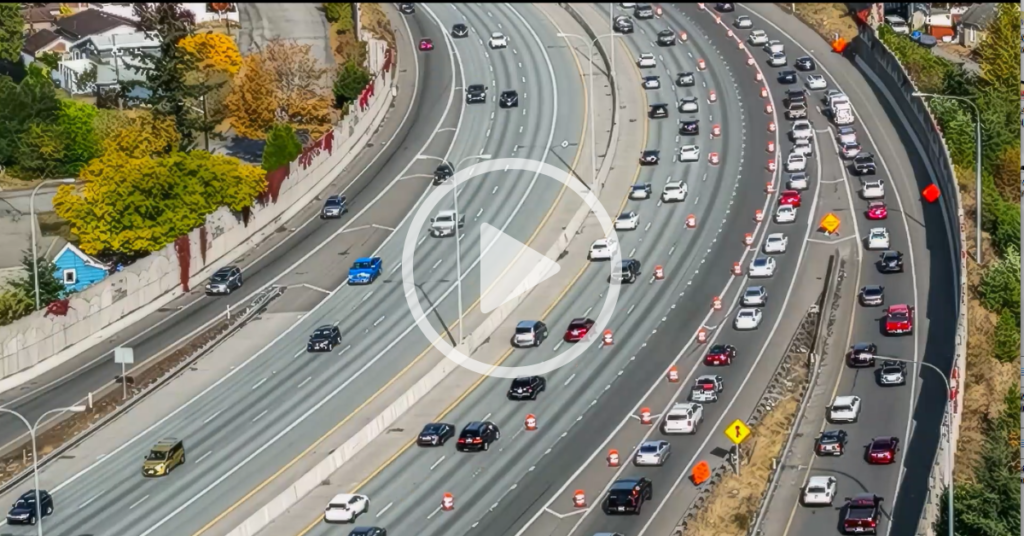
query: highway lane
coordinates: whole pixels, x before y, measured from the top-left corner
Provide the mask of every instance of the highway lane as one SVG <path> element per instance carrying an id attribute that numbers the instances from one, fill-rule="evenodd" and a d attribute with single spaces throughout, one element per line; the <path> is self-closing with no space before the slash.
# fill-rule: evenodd
<path id="1" fill-rule="evenodd" d="M 404 306 L 396 286 L 378 282 L 382 287 L 344 288 L 326 302 L 330 305 L 299 322 L 299 328 L 282 336 L 244 369 L 238 369 L 223 387 L 202 398 L 203 413 L 174 415 L 139 436 L 135 447 L 111 454 L 88 472 L 57 488 L 57 497 L 93 497 L 76 515 L 50 521 L 61 530 L 98 530 L 87 519 L 100 519 L 93 513 L 128 504 L 130 498 L 151 491 L 154 499 L 116 526 L 100 521 L 102 530 L 122 533 L 129 528 L 145 533 L 187 533 L 217 515 L 277 468 L 282 461 L 292 457 L 386 381 L 391 373 L 405 365 L 424 344 L 414 342 L 418 333 L 404 340 L 393 335 L 412 320 L 405 314 L 393 315 L 397 320 L 378 319 L 372 309 L 391 311 Z M 211 451 L 208 463 L 220 471 L 181 470 L 172 482 L 146 481 L 137 476 L 137 458 L 157 437 L 174 434 L 187 438 L 194 456 Z M 497 150 L 508 141 L 486 133 L 513 133 L 520 125 L 529 129 L 523 135 L 534 138 L 553 137 L 555 97 L 536 99 L 539 122 L 511 114 L 499 115 L 493 127 L 486 118 L 494 108 L 466 111 L 468 134 L 459 134 L 458 140 L 487 140 L 484 148 Z M 301 350 L 308 330 L 325 319 L 338 319 L 346 335 L 372 329 L 392 335 L 353 337 L 337 352 L 346 356 L 324 368 L 322 356 L 306 357 Z M 583 111 L 572 107 L 574 91 L 580 84 L 560 81 L 567 102 L 562 104 L 564 127 L 578 135 Z M 525 64 L 530 68 L 525 77 L 534 80 L 535 96 L 545 89 L 552 94 L 556 83 L 543 77 L 536 64 Z M 411 164 L 403 176 L 428 174 L 437 162 L 423 161 Z M 354 382 L 360 374 L 386 355 L 382 368 L 390 372 Z M 491 192 L 490 184 L 467 185 L 464 195 L 472 207 L 475 190 Z M 438 251 L 439 246 L 432 243 L 420 249 L 419 270 L 430 272 L 422 250 Z M 434 143 L 460 124 L 449 116 Z M 509 61 L 496 57 L 495 70 L 510 72 Z M 453 61 L 441 45 L 430 56 Z M 372 292 L 385 293 L 389 294 L 381 299 L 356 301 Z M 530 204 L 539 211 L 551 203 L 551 198 Z M 296 392 L 296 386 L 311 373 L 317 376 Z M 397 258 L 397 246 L 390 244 L 393 255 L 384 254 L 385 258 Z M 454 318 L 452 298 L 443 303 Z M 476 144 L 461 151 L 477 155 Z M 462 94 L 456 94 L 455 107 L 461 107 Z M 518 194 L 525 197 L 530 187 L 521 187 Z M 405 351 L 401 345 L 414 345 L 413 351 Z M 346 397 L 334 397 L 347 387 Z M 214 418 L 202 424 L 198 421 L 207 416 Z M 460 150 L 457 145 L 451 156 L 453 160 Z M 287 433 L 289 441 L 276 444 Z M 216 487 L 217 493 L 200 500 Z M 502 199 L 506 202 L 517 193 L 513 192 Z M 495 221 L 495 226 L 507 226 L 507 222 Z M 308 437 L 309 441 L 295 441 L 296 437 Z M 251 419 L 267 424 L 251 425 Z M 453 259 L 441 271 L 450 269 Z M 430 31 L 435 37 L 442 29 Z M 515 236 L 518 229 L 507 229 Z M 443 66 L 432 72 L 444 72 Z M 426 147 L 421 154 L 431 154 Z"/>
<path id="2" fill-rule="evenodd" d="M 508 380 L 488 378 L 442 418 L 460 427 L 470 420 L 486 418 L 495 422 L 504 430 L 502 439 L 491 452 L 472 454 L 452 453 L 452 446 L 438 449 L 411 448 L 380 469 L 357 490 L 372 497 L 374 521 L 360 520 L 360 524 L 372 523 L 389 527 L 389 531 L 435 534 L 463 533 L 475 528 L 485 534 L 502 534 L 510 516 L 543 492 L 534 478 L 548 479 L 552 474 L 531 469 L 572 450 L 589 426 L 574 426 L 610 400 L 617 404 L 623 382 L 651 364 L 642 345 L 672 343 L 652 333 L 664 330 L 657 317 L 672 311 L 692 280 L 707 258 L 705 253 L 721 236 L 715 228 L 729 205 L 743 159 L 735 156 L 717 168 L 701 163 L 674 164 L 666 161 L 676 145 L 676 113 L 670 120 L 651 120 L 646 147 L 662 150 L 663 164 L 642 168 L 637 174 L 640 182 L 654 182 L 656 194 L 668 174 L 689 181 L 691 198 L 680 206 L 658 206 L 655 200 L 627 202 L 625 210 L 637 210 L 652 225 L 647 231 L 619 232 L 623 254 L 633 253 L 647 267 L 644 281 L 624 288 L 611 327 L 617 340 L 611 348 L 592 347 L 575 362 L 548 375 L 548 389 L 537 402 L 515 403 L 504 399 Z M 603 263 L 591 264 L 546 314 L 554 336 L 537 349 L 509 351 L 506 366 L 539 362 L 566 346 L 558 337 L 570 318 L 589 314 L 602 306 L 608 266 Z M 699 142 L 707 148 L 735 155 L 741 151 L 743 114 L 737 101 L 722 99 L 715 112 L 725 126 L 723 139 Z M 711 87 L 733 86 L 725 68 L 713 68 L 706 73 Z M 687 65 L 682 47 L 661 50 L 674 71 Z M 440 496 L 444 491 L 455 494 L 456 511 L 437 513 Z M 668 279 L 651 285 L 646 282 L 653 264 L 664 264 Z M 528 412 L 539 416 L 539 431 L 524 433 L 521 423 Z M 702 223 L 696 232 L 682 230 L 686 215 L 694 210 Z M 336 530 L 324 524 L 313 523 L 307 533 L 326 534 Z M 648 101 L 671 101 L 673 97 L 648 93 Z"/>

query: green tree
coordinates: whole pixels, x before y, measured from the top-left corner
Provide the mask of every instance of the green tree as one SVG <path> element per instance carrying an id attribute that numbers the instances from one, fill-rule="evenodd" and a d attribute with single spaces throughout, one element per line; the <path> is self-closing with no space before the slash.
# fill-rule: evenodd
<path id="1" fill-rule="evenodd" d="M 64 148 L 63 161 L 63 173 L 67 176 L 76 176 L 82 167 L 101 153 L 100 141 L 95 128 L 98 112 L 97 108 L 87 104 L 70 100 L 62 100 L 57 125 L 61 135 Z"/>
<path id="2" fill-rule="evenodd" d="M 349 61 L 338 70 L 333 87 L 333 92 L 338 106 L 352 102 L 356 100 L 369 82 L 371 77 L 364 68 L 353 61 Z"/>
<path id="3" fill-rule="evenodd" d="M 1020 14 L 1019 5 L 1007 3 L 996 3 L 997 15 L 986 29 L 985 36 L 976 49 L 982 72 L 980 81 L 983 89 L 995 89 L 1011 100 L 1014 99 L 1020 73 L 1019 54 L 1017 42 L 1019 36 Z"/>
<path id="4" fill-rule="evenodd" d="M 4 326 L 28 315 L 34 311 L 34 300 L 29 298 L 21 292 L 7 289 L 0 291 L 0 326 Z"/>
<path id="5" fill-rule="evenodd" d="M 28 178 L 55 178 L 63 174 L 66 154 L 64 140 L 58 124 L 39 122 L 32 123 L 22 134 L 21 142 L 15 155 L 17 160 L 16 171 Z"/>
<path id="6" fill-rule="evenodd" d="M 39 285 L 40 307 L 44 308 L 51 303 L 66 296 L 67 291 L 61 279 L 57 278 L 58 267 L 51 261 L 40 255 L 37 260 Z M 12 290 L 29 298 L 34 308 L 35 298 L 35 282 L 32 276 L 33 270 L 33 263 L 31 251 L 23 251 L 22 265 L 25 270 L 25 275 L 15 279 L 9 283 Z"/>
<path id="7" fill-rule="evenodd" d="M 52 71 L 58 70 L 61 59 L 60 55 L 51 51 L 47 51 L 38 54 L 35 59 L 37 63 L 42 65 Z"/>
<path id="8" fill-rule="evenodd" d="M 272 126 L 267 133 L 266 144 L 263 151 L 262 160 L 262 168 L 268 172 L 273 171 L 294 161 L 302 151 L 302 145 L 291 125 L 278 123 Z"/>
<path id="9" fill-rule="evenodd" d="M 21 51 L 24 45 L 24 24 L 19 3 L 0 3 L 0 59 L 15 63 L 20 60 Z"/>
<path id="10" fill-rule="evenodd" d="M 983 304 L 987 309 L 999 313 L 1009 313 L 1019 320 L 1020 312 L 1020 293 L 1021 289 L 1020 274 L 1020 253 L 1018 249 L 1011 247 L 1004 254 L 1004 258 L 991 263 L 985 271 L 979 287 L 979 294 Z"/>
<path id="11" fill-rule="evenodd" d="M 0 76 L 0 165 L 13 168 L 18 164 L 16 157 L 20 147 L 22 138 L 29 126 L 36 122 L 50 124 L 55 123 L 60 106 L 53 83 L 42 68 L 34 65 L 28 67 L 26 77 L 16 85 L 10 77 Z"/>
<path id="12" fill-rule="evenodd" d="M 994 357 L 1001 362 L 1006 363 L 1013 362 L 1019 354 L 1020 348 L 1020 323 L 1019 318 L 1010 312 L 1003 312 L 999 317 L 995 328 L 994 339 Z"/>

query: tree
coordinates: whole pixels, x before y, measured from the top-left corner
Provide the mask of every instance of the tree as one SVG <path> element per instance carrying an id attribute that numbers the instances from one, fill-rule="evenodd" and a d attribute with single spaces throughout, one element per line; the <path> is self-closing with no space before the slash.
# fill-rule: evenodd
<path id="1" fill-rule="evenodd" d="M 1019 53 L 1016 45 L 1019 33 L 1020 15 L 1019 5 L 997 3 L 995 17 L 986 29 L 985 36 L 976 49 L 982 71 L 980 82 L 984 89 L 995 88 L 1005 97 L 1013 100 L 1020 73 Z"/>
<path id="2" fill-rule="evenodd" d="M 75 176 L 86 163 L 100 155 L 101 149 L 95 126 L 98 111 L 94 106 L 71 100 L 61 100 L 57 126 L 62 139 L 64 153 L 63 158 L 63 171 L 66 176 Z"/>
<path id="3" fill-rule="evenodd" d="M 252 139 L 262 139 L 270 126 L 274 124 L 278 99 L 272 74 L 267 70 L 264 59 L 261 54 L 255 53 L 244 58 L 239 74 L 235 77 L 232 91 L 224 102 L 233 128 L 238 135 Z"/>
<path id="4" fill-rule="evenodd" d="M 186 36 L 178 43 L 178 47 L 191 55 L 198 63 L 199 69 L 217 71 L 232 75 L 237 74 L 242 64 L 242 59 L 236 44 L 231 37 L 221 34 L 208 32 Z"/>
<path id="5" fill-rule="evenodd" d="M 985 271 L 979 287 L 979 295 L 985 308 L 998 313 L 1007 313 L 1014 316 L 1018 323 L 1019 329 L 1021 283 L 1020 278 L 1020 250 L 1012 247 L 1004 253 L 1004 258 L 993 262 Z"/>
<path id="6" fill-rule="evenodd" d="M 0 3 L 0 59 L 15 63 L 19 62 L 21 51 L 24 45 L 24 24 L 21 12 L 21 6 L 17 3 Z"/>
<path id="7" fill-rule="evenodd" d="M 98 75 L 98 69 L 96 65 L 92 64 L 80 75 L 76 77 L 75 82 L 76 90 L 80 92 L 86 92 L 94 90 Z"/>
<path id="8" fill-rule="evenodd" d="M 36 261 L 40 301 L 40 308 L 44 308 L 51 303 L 66 296 L 67 290 L 62 281 L 56 275 L 58 269 L 54 263 L 43 256 L 39 256 Z M 9 282 L 10 287 L 16 292 L 30 299 L 34 311 L 35 297 L 35 281 L 32 276 L 33 270 L 33 263 L 31 251 L 23 251 L 22 264 L 25 271 L 24 275 Z"/>
<path id="9" fill-rule="evenodd" d="M 999 361 L 1005 363 L 1013 362 L 1019 354 L 1021 338 L 1020 329 L 1020 323 L 1019 318 L 1010 312 L 1004 312 L 999 315 L 994 334 L 994 357 Z"/>
<path id="10" fill-rule="evenodd" d="M 100 141 L 102 154 L 117 153 L 123 154 L 129 158 L 140 158 L 155 157 L 172 152 L 180 143 L 180 135 L 174 127 L 173 118 L 155 115 L 146 110 L 118 111 L 105 111 L 99 113 L 96 120 L 97 137 Z"/>
<path id="11" fill-rule="evenodd" d="M 302 151 L 302 145 L 291 126 L 286 124 L 274 124 L 267 133 L 267 142 L 262 155 L 262 168 L 268 172 L 273 171 L 294 161 Z"/>
<path id="12" fill-rule="evenodd" d="M 996 189 L 1005 201 L 1019 205 L 1020 203 L 1020 191 L 1018 188 L 1018 183 L 1019 177 L 1017 169 L 1019 162 L 1020 153 L 1016 150 L 1012 148 L 1005 148 L 999 157 L 992 173 Z"/>
<path id="13" fill-rule="evenodd" d="M 52 71 L 58 70 L 61 59 L 60 55 L 51 51 L 48 51 L 37 54 L 36 58 L 36 63 L 40 64 Z"/>
<path id="14" fill-rule="evenodd" d="M 55 123 L 33 122 L 22 134 L 20 144 L 16 153 L 17 164 L 16 170 L 28 178 L 51 178 L 63 175 L 65 155 L 65 145 L 59 128 Z"/>
<path id="15" fill-rule="evenodd" d="M 34 299 L 29 298 L 21 292 L 6 289 L 0 291 L 0 326 L 4 326 L 28 315 L 34 310 Z"/>
<path id="16" fill-rule="evenodd" d="M 334 83 L 333 90 L 336 100 L 339 105 L 349 103 L 355 101 L 366 87 L 370 80 L 370 76 L 364 68 L 350 60 L 339 69 Z"/>
<path id="17" fill-rule="evenodd" d="M 8 77 L 0 75 L 0 165 L 8 167 L 16 167 L 18 163 L 16 157 L 24 134 L 30 125 L 38 121 L 45 124 L 55 122 L 60 106 L 53 83 L 42 68 L 33 65 L 28 68 L 26 76 L 20 83 L 16 84 Z"/>
<path id="18" fill-rule="evenodd" d="M 330 4 L 324 4 L 325 8 L 325 14 L 329 22 L 334 23 L 337 33 L 346 33 L 351 32 L 354 28 L 354 24 L 353 3 L 332 3 Z"/>

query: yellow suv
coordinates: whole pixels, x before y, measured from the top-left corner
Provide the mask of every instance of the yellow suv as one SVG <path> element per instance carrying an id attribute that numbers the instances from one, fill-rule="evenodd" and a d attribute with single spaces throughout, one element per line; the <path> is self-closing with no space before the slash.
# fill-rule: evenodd
<path id="1" fill-rule="evenodd" d="M 168 474 L 176 467 L 185 463 L 185 452 L 183 441 L 175 438 L 166 438 L 157 442 L 151 449 L 149 453 L 145 458 L 142 470 L 143 476 L 150 477 L 164 476 Z"/>

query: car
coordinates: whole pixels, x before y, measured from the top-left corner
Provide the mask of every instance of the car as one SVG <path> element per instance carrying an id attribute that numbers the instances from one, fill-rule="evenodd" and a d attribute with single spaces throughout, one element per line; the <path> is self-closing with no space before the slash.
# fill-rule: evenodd
<path id="1" fill-rule="evenodd" d="M 870 201 L 865 212 L 867 220 L 882 220 L 887 218 L 887 207 L 884 201 Z"/>
<path id="2" fill-rule="evenodd" d="M 866 306 L 881 306 L 884 302 L 884 287 L 879 285 L 866 285 L 860 289 L 859 298 L 861 305 Z"/>
<path id="3" fill-rule="evenodd" d="M 365 257 L 356 259 L 349 271 L 348 280 L 348 285 L 365 284 L 372 284 L 382 273 L 383 268 L 382 259 L 379 257 Z"/>
<path id="4" fill-rule="evenodd" d="M 801 89 L 787 89 L 784 98 L 784 105 L 789 106 L 796 104 L 807 104 L 807 94 L 805 90 Z"/>
<path id="5" fill-rule="evenodd" d="M 637 466 L 662 466 L 669 457 L 671 453 L 671 445 L 668 441 L 660 440 L 649 440 L 642 443 L 636 451 L 633 462 Z"/>
<path id="6" fill-rule="evenodd" d="M 660 150 L 645 150 L 641 155 L 639 161 L 640 165 L 655 165 L 659 163 L 660 159 Z"/>
<path id="7" fill-rule="evenodd" d="M 720 12 L 731 12 L 735 11 L 734 4 L 730 3 L 716 3 L 716 10 Z"/>
<path id="8" fill-rule="evenodd" d="M 500 32 L 495 32 L 490 35 L 489 41 L 489 48 L 494 49 L 506 48 L 508 45 L 508 37 Z"/>
<path id="9" fill-rule="evenodd" d="M 800 139 L 810 139 L 813 135 L 813 127 L 808 120 L 798 120 L 793 123 L 789 134 L 791 139 L 795 140 Z"/>
<path id="10" fill-rule="evenodd" d="M 486 87 L 482 84 L 471 84 L 466 89 L 466 103 L 469 104 L 486 102 L 487 99 L 486 94 Z"/>
<path id="11" fill-rule="evenodd" d="M 430 219 L 430 235 L 436 238 L 441 238 L 455 235 L 456 231 L 463 228 L 465 224 L 465 216 L 459 214 L 454 210 L 447 209 L 438 211 L 436 215 Z"/>
<path id="12" fill-rule="evenodd" d="M 808 480 L 801 497 L 801 501 L 804 506 L 813 506 L 832 505 L 836 494 L 837 486 L 837 478 L 830 476 L 822 476 L 811 476 Z"/>
<path id="13" fill-rule="evenodd" d="M 684 97 L 679 101 L 678 108 L 679 112 L 684 113 L 697 113 L 699 110 L 699 102 L 697 98 L 692 96 Z"/>
<path id="14" fill-rule="evenodd" d="M 513 90 L 506 90 L 501 93 L 499 97 L 499 108 L 505 108 L 518 107 L 519 101 L 519 97 L 517 91 Z"/>
<path id="15" fill-rule="evenodd" d="M 642 200 L 651 198 L 653 188 L 650 183 L 636 183 L 631 186 L 629 194 L 629 198 L 635 200 Z"/>
<path id="16" fill-rule="evenodd" d="M 877 352 L 877 345 L 869 342 L 860 342 L 852 345 L 846 355 L 846 362 L 849 367 L 854 368 L 875 367 L 875 359 Z"/>
<path id="17" fill-rule="evenodd" d="M 794 140 L 794 146 L 792 150 L 795 153 L 803 155 L 809 157 L 813 155 L 813 146 L 810 138 L 801 138 Z"/>
<path id="18" fill-rule="evenodd" d="M 699 135 L 699 120 L 694 119 L 692 120 L 679 120 L 679 135 Z"/>
<path id="19" fill-rule="evenodd" d="M 795 152 L 791 152 L 787 157 L 785 164 L 785 169 L 787 172 L 802 171 L 806 170 L 807 158 L 805 155 Z"/>
<path id="20" fill-rule="evenodd" d="M 871 228 L 867 240 L 867 250 L 888 250 L 890 246 L 889 232 L 884 228 Z"/>
<path id="21" fill-rule="evenodd" d="M 685 145 L 680 148 L 679 156 L 680 162 L 695 162 L 700 160 L 700 150 L 698 146 L 694 145 Z"/>
<path id="22" fill-rule="evenodd" d="M 654 54 L 650 53 L 641 53 L 638 58 L 637 63 L 638 67 L 643 68 L 653 68 L 657 66 L 657 63 Z"/>
<path id="23" fill-rule="evenodd" d="M 799 191 L 795 190 L 786 190 L 781 193 L 779 199 L 779 204 L 785 205 L 789 205 L 795 207 L 801 207 L 801 196 Z"/>
<path id="24" fill-rule="evenodd" d="M 630 34 L 634 32 L 634 24 L 631 18 L 624 16 L 617 16 L 614 21 L 614 30 L 622 34 Z"/>
<path id="25" fill-rule="evenodd" d="M 843 511 L 842 528 L 844 534 L 877 534 L 883 498 L 871 493 L 863 493 L 847 499 L 846 506 L 840 510 Z"/>
<path id="26" fill-rule="evenodd" d="M 901 17 L 893 15 L 883 17 L 887 25 L 888 24 L 894 33 L 908 35 L 911 33 L 907 22 Z"/>
<path id="27" fill-rule="evenodd" d="M 500 431 L 497 425 L 489 421 L 474 421 L 467 424 L 461 432 L 456 445 L 456 450 L 462 452 L 470 451 L 489 450 L 491 444 L 500 439 Z"/>
<path id="28" fill-rule="evenodd" d="M 307 345 L 307 352 L 328 352 L 332 351 L 334 347 L 342 342 L 342 337 L 340 333 L 340 329 L 336 326 L 330 325 L 324 325 L 315 329 L 309 338 Z"/>
<path id="29" fill-rule="evenodd" d="M 434 172 L 432 181 L 435 186 L 442 184 L 454 176 L 455 170 L 453 165 L 449 162 L 445 161 L 436 168 Z"/>
<path id="30" fill-rule="evenodd" d="M 651 481 L 645 477 L 636 477 L 632 478 L 622 478 L 615 481 L 610 487 L 607 495 L 602 502 L 602 509 L 604 513 L 610 515 L 628 513 L 639 515 L 644 503 L 653 498 L 653 487 Z"/>
<path id="31" fill-rule="evenodd" d="M 636 230 L 639 225 L 639 217 L 637 213 L 632 211 L 622 213 L 615 219 L 614 226 L 615 230 Z"/>
<path id="32" fill-rule="evenodd" d="M 775 67 L 779 67 L 787 65 L 787 58 L 784 52 L 772 52 L 767 61 L 769 66 Z"/>
<path id="33" fill-rule="evenodd" d="M 846 126 L 842 126 L 838 128 L 836 136 L 837 143 L 841 144 L 850 142 L 857 143 L 857 136 L 856 131 L 854 127 Z"/>
<path id="34" fill-rule="evenodd" d="M 512 339 L 512 345 L 517 348 L 532 347 L 536 347 L 541 345 L 548 335 L 548 329 L 545 323 L 535 320 L 525 320 L 519 322 L 516 327 L 514 335 Z"/>
<path id="35" fill-rule="evenodd" d="M 671 46 L 675 45 L 676 41 L 676 34 L 671 30 L 666 29 L 658 32 L 656 41 L 658 45 L 663 46 Z"/>
<path id="36" fill-rule="evenodd" d="M 660 77 L 652 75 L 650 76 L 645 76 L 642 81 L 643 88 L 648 90 L 655 89 L 660 89 Z"/>
<path id="37" fill-rule="evenodd" d="M 773 277 L 776 266 L 776 260 L 772 257 L 755 257 L 751 262 L 748 269 L 748 277 L 755 278 Z"/>
<path id="38" fill-rule="evenodd" d="M 430 51 L 434 49 L 433 40 L 428 38 L 424 38 L 419 41 L 419 51 Z"/>
<path id="39" fill-rule="evenodd" d="M 763 30 L 757 29 L 751 32 L 748 38 L 749 44 L 755 46 L 762 45 L 768 42 L 768 38 L 766 33 Z"/>
<path id="40" fill-rule="evenodd" d="M 901 252 L 897 251 L 885 251 L 880 256 L 878 263 L 879 270 L 883 273 L 903 273 L 903 257 Z"/>
<path id="41" fill-rule="evenodd" d="M 398 5 L 400 13 L 407 14 L 414 14 L 415 12 L 414 4 L 410 3 L 401 3 Z"/>
<path id="42" fill-rule="evenodd" d="M 564 334 L 563 339 L 566 342 L 578 342 L 582 340 L 588 335 L 594 324 L 594 321 L 588 318 L 576 318 L 571 321 Z"/>
<path id="43" fill-rule="evenodd" d="M 853 174 L 858 176 L 871 175 L 875 175 L 876 171 L 876 166 L 872 154 L 868 153 L 860 153 L 853 159 L 852 168 Z"/>
<path id="44" fill-rule="evenodd" d="M 798 70 L 803 71 L 809 71 L 814 70 L 816 66 L 814 61 L 812 57 L 807 56 L 803 56 L 795 60 L 794 65 Z"/>
<path id="45" fill-rule="evenodd" d="M 881 199 L 885 197 L 884 181 L 880 179 L 879 180 L 865 181 L 862 185 L 861 194 L 864 199 Z"/>
<path id="46" fill-rule="evenodd" d="M 669 105 L 664 103 L 657 103 L 649 106 L 648 114 L 649 118 L 654 119 L 666 118 L 669 114 Z"/>
<path id="47" fill-rule="evenodd" d="M 37 516 L 41 513 L 42 517 L 46 517 L 52 515 L 54 510 L 54 502 L 52 497 L 47 490 L 38 490 L 38 507 L 37 504 L 37 493 L 34 489 L 22 494 L 12 505 L 8 513 L 6 518 L 8 525 L 16 525 L 20 524 L 35 525 L 38 520 Z"/>
<path id="48" fill-rule="evenodd" d="M 861 401 L 860 397 L 849 395 L 844 395 L 836 397 L 828 408 L 828 420 L 833 423 L 844 422 L 857 422 L 861 408 Z"/>
<path id="49" fill-rule="evenodd" d="M 455 433 L 455 427 L 447 423 L 428 423 L 423 428 L 417 438 L 417 444 L 420 446 L 443 446 L 450 439 L 454 437 Z"/>
<path id="50" fill-rule="evenodd" d="M 592 245 L 587 256 L 589 260 L 610 260 L 618 250 L 618 242 L 613 238 L 597 239 Z"/>
<path id="51" fill-rule="evenodd" d="M 767 303 L 767 291 L 764 286 L 758 285 L 754 286 L 750 286 L 747 288 L 742 296 L 741 303 L 742 306 L 752 307 L 757 306 L 765 306 Z"/>
<path id="52" fill-rule="evenodd" d="M 781 253 L 785 253 L 788 245 L 788 238 L 782 233 L 771 233 L 766 238 L 762 249 L 765 254 Z"/>
<path id="53" fill-rule="evenodd" d="M 797 215 L 797 209 L 789 205 L 778 205 L 774 218 L 776 223 L 792 223 L 796 221 Z"/>
<path id="54" fill-rule="evenodd" d="M 737 351 L 735 347 L 731 345 L 719 344 L 715 344 L 708 351 L 704 359 L 704 364 L 708 366 L 726 366 L 731 365 L 732 360 L 737 357 Z"/>
<path id="55" fill-rule="evenodd" d="M 822 90 L 827 88 L 827 82 L 823 76 L 818 74 L 812 74 L 805 77 L 805 84 L 808 89 L 813 90 Z"/>
<path id="56" fill-rule="evenodd" d="M 827 106 L 825 107 L 831 107 L 833 103 L 842 102 L 849 102 L 848 97 L 841 91 L 837 89 L 828 89 L 822 98 L 822 102 Z"/>
<path id="57" fill-rule="evenodd" d="M 736 28 L 741 29 L 748 29 L 753 27 L 753 22 L 749 16 L 744 15 L 740 15 L 735 19 L 733 24 Z"/>
<path id="58" fill-rule="evenodd" d="M 654 11 L 650 4 L 637 4 L 634 8 L 634 17 L 640 20 L 645 20 L 654 18 Z"/>
<path id="59" fill-rule="evenodd" d="M 662 203 L 678 202 L 682 202 L 686 200 L 688 193 L 688 187 L 686 183 L 681 181 L 673 181 L 665 184 L 661 197 Z"/>
<path id="60" fill-rule="evenodd" d="M 358 494 L 338 494 L 332 498 L 325 510 L 324 519 L 325 523 L 347 523 L 354 522 L 360 515 L 369 512 L 370 501 L 367 496 Z"/>
<path id="61" fill-rule="evenodd" d="M 784 47 L 783 43 L 779 40 L 772 39 L 763 45 L 762 50 L 768 54 L 779 53 L 784 53 Z"/>
<path id="62" fill-rule="evenodd" d="M 632 284 L 638 279 L 641 273 L 641 263 L 635 259 L 623 259 L 621 262 L 619 267 L 613 269 L 609 279 L 615 278 L 619 280 L 620 283 Z"/>
<path id="63" fill-rule="evenodd" d="M 762 313 L 760 309 L 754 308 L 741 308 L 737 313 L 734 319 L 734 329 L 739 330 L 753 330 L 757 329 L 762 319 Z"/>
<path id="64" fill-rule="evenodd" d="M 546 381 L 544 377 L 540 376 L 529 376 L 525 377 L 514 378 L 506 396 L 512 400 L 520 400 L 525 399 L 536 400 L 540 393 L 546 390 Z"/>
<path id="65" fill-rule="evenodd" d="M 878 374 L 878 383 L 883 386 L 898 386 L 905 385 L 906 381 L 906 363 L 901 361 L 889 360 L 884 360 Z"/>
<path id="66" fill-rule="evenodd" d="M 859 155 L 862 149 L 860 145 L 855 141 L 848 142 L 844 142 L 839 145 L 840 153 L 844 159 L 852 159 Z"/>
<path id="67" fill-rule="evenodd" d="M 779 71 L 777 75 L 777 81 L 781 84 L 795 84 L 798 80 L 797 72 L 792 70 L 785 70 L 783 71 Z"/>
<path id="68" fill-rule="evenodd" d="M 185 448 L 182 440 L 174 438 L 163 438 L 155 443 L 145 457 L 142 469 L 142 475 L 145 477 L 159 477 L 166 476 L 179 466 L 185 464 Z"/>
<path id="69" fill-rule="evenodd" d="M 886 311 L 885 324 L 885 333 L 888 335 L 898 335 L 911 334 L 913 330 L 915 308 L 905 304 L 895 304 L 889 306 Z"/>
<path id="70" fill-rule="evenodd" d="M 693 72 L 682 72 L 677 74 L 676 80 L 675 82 L 677 86 L 682 87 L 690 87 L 695 85 L 695 77 Z"/>
<path id="71" fill-rule="evenodd" d="M 845 451 L 845 447 L 848 440 L 848 434 L 843 430 L 832 430 L 822 432 L 815 441 L 815 454 L 819 456 L 842 456 Z"/>
<path id="72" fill-rule="evenodd" d="M 226 295 L 231 293 L 243 285 L 243 280 L 242 273 L 240 268 L 232 265 L 223 267 L 217 270 L 211 277 L 205 288 L 206 295 Z"/>
<path id="73" fill-rule="evenodd" d="M 348 211 L 346 204 L 347 200 L 346 196 L 338 195 L 332 195 L 325 199 L 325 200 L 320 213 L 320 219 L 334 219 L 339 218 Z"/>
<path id="74" fill-rule="evenodd" d="M 348 536 L 387 536 L 387 532 L 386 529 L 379 527 L 367 527 L 361 526 L 359 527 L 355 527 L 350 531 Z"/>
<path id="75" fill-rule="evenodd" d="M 467 37 L 469 33 L 469 29 L 467 25 L 463 23 L 457 23 L 453 25 L 450 33 L 452 37 L 457 38 L 462 38 Z"/>
<path id="76" fill-rule="evenodd" d="M 791 103 L 788 107 L 786 113 L 786 117 L 790 120 L 794 120 L 806 118 L 808 113 L 808 109 L 805 103 Z"/>
<path id="77" fill-rule="evenodd" d="M 896 453 L 899 449 L 899 438 L 892 436 L 887 437 L 878 437 L 872 438 L 871 442 L 867 445 L 865 456 L 868 463 L 874 465 L 887 465 L 895 462 Z"/>
<path id="78" fill-rule="evenodd" d="M 808 189 L 809 185 L 809 182 L 807 174 L 803 172 L 798 172 L 790 174 L 786 184 L 787 189 L 800 191 Z"/>
<path id="79" fill-rule="evenodd" d="M 699 424 L 703 422 L 703 406 L 696 403 L 683 402 L 685 403 L 675 403 L 662 421 L 660 427 L 661 433 L 666 435 L 679 434 L 693 434 L 697 432 Z"/>
<path id="80" fill-rule="evenodd" d="M 694 384 L 691 389 L 690 398 L 690 402 L 716 402 L 718 399 L 718 393 L 722 392 L 724 388 L 724 383 L 721 376 L 715 375 L 702 375 L 695 379 Z"/>

